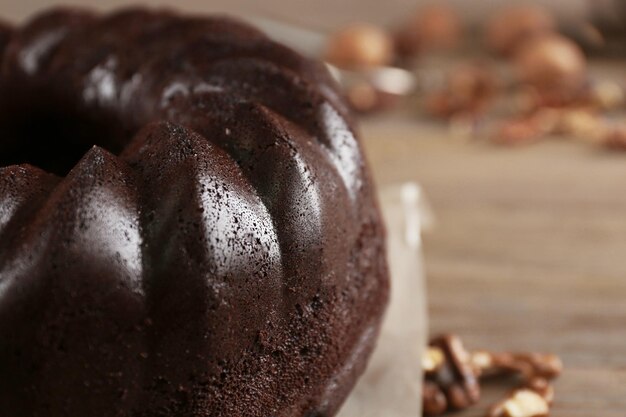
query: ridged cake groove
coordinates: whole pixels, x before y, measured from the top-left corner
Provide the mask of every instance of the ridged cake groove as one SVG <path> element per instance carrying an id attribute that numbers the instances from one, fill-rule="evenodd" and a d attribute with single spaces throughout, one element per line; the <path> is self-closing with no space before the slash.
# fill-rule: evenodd
<path id="1" fill-rule="evenodd" d="M 15 28 L 0 23 L 0 253 L 0 376 L 0 408 L 14 416 L 200 416 L 293 417 L 334 415 L 359 376 L 372 349 L 388 295 L 383 230 L 370 177 L 349 111 L 325 68 L 272 41 L 255 29 L 228 17 L 185 17 L 166 10 L 127 9 L 103 16 L 85 10 L 62 8 L 50 10 Z"/>

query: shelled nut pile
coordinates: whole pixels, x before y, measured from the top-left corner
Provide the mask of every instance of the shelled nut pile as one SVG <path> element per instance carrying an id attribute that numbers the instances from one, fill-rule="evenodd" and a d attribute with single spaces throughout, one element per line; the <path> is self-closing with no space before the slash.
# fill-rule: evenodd
<path id="1" fill-rule="evenodd" d="M 573 138 L 612 149 L 626 149 L 626 78 L 608 78 L 595 74 L 581 45 L 599 48 L 603 45 L 602 32 L 586 21 L 578 32 L 583 38 L 593 36 L 593 40 L 569 37 L 563 34 L 573 32 L 565 27 L 547 10 L 538 6 L 511 6 L 497 12 L 480 28 L 469 29 L 457 11 L 441 2 L 421 8 L 395 27 L 388 29 L 369 24 L 358 24 L 341 29 L 329 38 L 324 58 L 346 75 L 342 80 L 349 100 L 358 113 L 374 113 L 396 107 L 401 103 L 418 103 L 418 111 L 431 117 L 445 121 L 455 128 L 464 123 L 471 137 L 502 145 L 519 145 L 532 143 L 554 136 Z"/>
<path id="2" fill-rule="evenodd" d="M 480 382 L 488 378 L 505 377 L 516 377 L 520 382 L 520 386 L 512 391 L 503 399 L 490 407 L 486 417 L 547 417 L 554 398 L 554 391 L 551 381 L 561 374 L 563 366 L 561 361 L 557 356 L 550 354 L 524 353 L 500 353 L 483 350 L 470 352 L 465 349 L 459 337 L 455 335 L 441 335 L 431 340 L 422 358 L 422 366 L 424 373 L 424 380 L 422 398 L 424 416 L 437 416 L 449 411 L 463 410 L 479 402 L 481 393 Z"/>

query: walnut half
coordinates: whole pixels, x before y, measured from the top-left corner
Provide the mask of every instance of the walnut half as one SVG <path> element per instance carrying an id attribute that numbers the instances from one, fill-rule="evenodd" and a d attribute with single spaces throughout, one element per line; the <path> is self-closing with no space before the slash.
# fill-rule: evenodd
<path id="1" fill-rule="evenodd" d="M 549 413 L 549 406 L 547 401 L 538 393 L 528 388 L 523 388 L 514 391 L 505 399 L 493 406 L 488 413 L 488 417 L 547 417 Z"/>

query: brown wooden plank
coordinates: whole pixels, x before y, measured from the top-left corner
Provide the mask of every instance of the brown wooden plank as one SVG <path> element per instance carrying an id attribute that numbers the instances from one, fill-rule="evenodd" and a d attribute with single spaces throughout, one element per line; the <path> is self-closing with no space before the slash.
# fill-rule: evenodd
<path id="1" fill-rule="evenodd" d="M 405 116 L 391 116 L 366 121 L 364 128 L 368 153 L 380 186 L 409 179 L 421 182 L 434 208 L 437 224 L 424 238 L 432 333 L 447 331 L 460 333 L 469 348 L 558 352 L 565 361 L 566 371 L 556 385 L 557 399 L 552 415 L 556 417 L 601 416 L 622 417 L 626 410 L 626 212 L 626 154 L 609 153 L 578 143 L 556 141 L 518 149 L 500 148 L 478 143 L 464 143 L 453 140 L 443 127 L 431 122 L 410 120 Z M 482 406 L 457 415 L 464 417 L 483 416 L 487 405 L 506 390 L 497 386 L 488 386 Z"/>

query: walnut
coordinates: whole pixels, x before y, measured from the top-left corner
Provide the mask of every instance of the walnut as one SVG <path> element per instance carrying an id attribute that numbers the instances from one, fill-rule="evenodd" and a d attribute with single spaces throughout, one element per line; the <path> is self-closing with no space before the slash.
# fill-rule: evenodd
<path id="1" fill-rule="evenodd" d="M 601 140 L 606 147 L 613 150 L 618 150 L 622 151 L 626 150 L 626 125 L 618 125 L 607 129 L 607 132 L 603 136 Z"/>
<path id="2" fill-rule="evenodd" d="M 490 68 L 484 65 L 471 63 L 466 63 L 452 70 L 447 76 L 444 88 L 434 92 L 426 97 L 426 110 L 432 115 L 443 118 L 450 118 L 458 114 L 482 115 L 489 109 L 499 88 L 497 78 Z"/>
<path id="3" fill-rule="evenodd" d="M 393 60 L 394 50 L 393 42 L 391 36 L 384 30 L 373 25 L 367 24 L 355 24 L 340 30 L 331 36 L 328 43 L 325 55 L 326 60 L 339 67 L 349 69 L 364 69 L 381 66 L 389 65 Z"/>
<path id="4" fill-rule="evenodd" d="M 530 380 L 526 385 L 527 388 L 537 393 L 543 397 L 550 406 L 554 402 L 554 388 L 549 381 L 541 377 L 537 377 Z"/>
<path id="5" fill-rule="evenodd" d="M 445 359 L 444 352 L 439 348 L 430 346 L 425 351 L 422 360 L 422 367 L 424 372 L 431 373 L 435 372 L 441 368 L 445 364 Z"/>
<path id="6" fill-rule="evenodd" d="M 587 77 L 587 61 L 580 47 L 573 41 L 561 35 L 552 34 L 536 37 L 525 42 L 519 47 L 515 55 L 515 64 L 517 73 L 522 81 L 536 88 L 539 93 L 543 95 L 561 97 L 566 101 L 580 95 Z"/>
<path id="7" fill-rule="evenodd" d="M 379 94 L 371 84 L 366 82 L 359 82 L 347 88 L 346 95 L 350 104 L 354 110 L 360 113 L 368 113 L 373 111 L 379 106 Z"/>
<path id="8" fill-rule="evenodd" d="M 493 406 L 488 413 L 488 417 L 547 417 L 549 413 L 549 406 L 546 400 L 540 395 L 534 391 L 529 389 L 524 388 L 513 391 L 507 398 Z"/>
<path id="9" fill-rule="evenodd" d="M 546 10 L 538 6 L 528 5 L 519 5 L 505 8 L 495 13 L 487 22 L 485 34 L 485 41 L 490 49 L 498 54 L 509 55 L 513 53 L 521 42 L 531 37 L 541 34 L 553 32 L 556 27 L 556 22 L 552 15 Z"/>
<path id="10" fill-rule="evenodd" d="M 444 396 L 446 403 L 446 409 L 452 409 L 459 410 L 464 409 L 478 402 L 480 395 L 480 389 L 476 375 L 470 361 L 470 354 L 466 351 L 458 337 L 453 335 L 443 335 L 432 340 L 425 356 L 425 363 L 430 367 L 425 372 L 425 379 L 429 387 L 436 386 Z M 434 392 L 434 388 L 429 388 Z"/>
<path id="11" fill-rule="evenodd" d="M 500 145 L 515 146 L 530 144 L 542 139 L 545 133 L 540 124 L 538 124 L 534 118 L 525 116 L 503 121 L 496 129 L 491 138 L 492 142 Z"/>
<path id="12" fill-rule="evenodd" d="M 424 381 L 422 392 L 423 414 L 430 416 L 434 416 L 442 414 L 448 410 L 448 402 L 442 390 L 435 382 L 429 381 Z"/>
<path id="13" fill-rule="evenodd" d="M 553 354 L 531 353 L 515 353 L 505 352 L 499 353 L 482 350 L 472 353 L 470 361 L 476 374 L 482 377 L 499 376 L 505 374 L 518 374 L 527 384 L 538 379 L 551 380 L 557 378 L 561 373 L 563 368 L 563 364 L 560 358 Z"/>
<path id="14" fill-rule="evenodd" d="M 591 87 L 590 95 L 591 102 L 597 107 L 603 110 L 611 110 L 623 106 L 626 102 L 626 93 L 620 84 L 610 81 L 599 81 Z"/>
<path id="15" fill-rule="evenodd" d="M 456 47 L 459 43 L 462 32 L 462 26 L 461 19 L 456 10 L 448 6 L 439 4 L 433 4 L 421 8 L 414 13 L 405 23 L 396 34 L 396 49 L 400 55 L 407 57 L 412 57 L 417 55 L 421 52 L 448 49 Z"/>
<path id="16" fill-rule="evenodd" d="M 557 133 L 564 134 L 579 139 L 593 143 L 601 142 L 607 130 L 606 122 L 601 115 L 590 109 L 578 108 L 563 110 L 557 127 Z"/>

